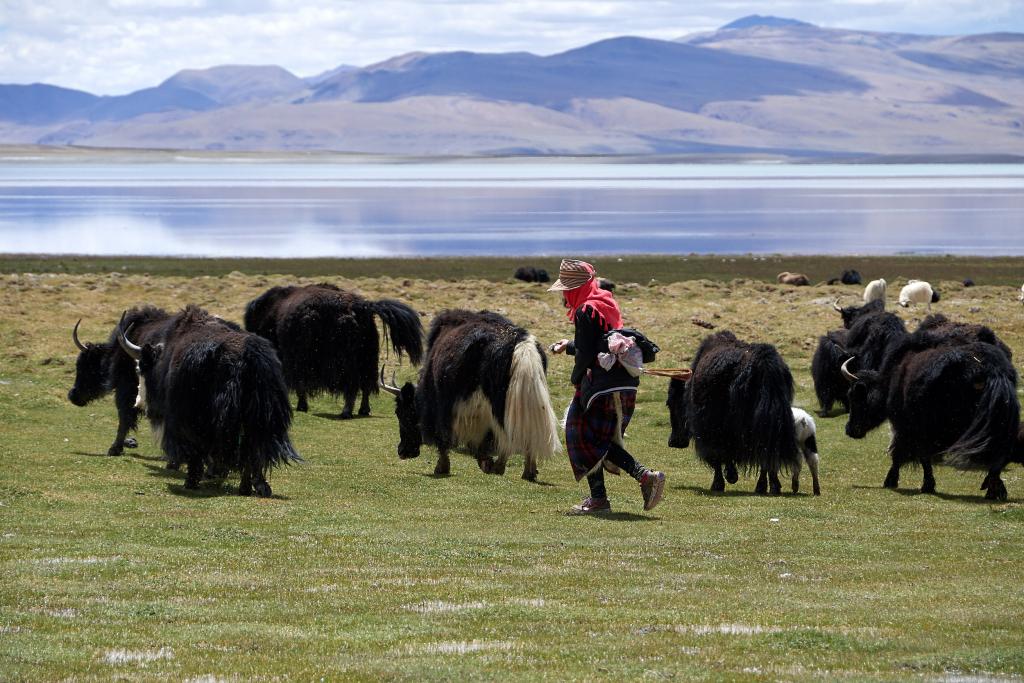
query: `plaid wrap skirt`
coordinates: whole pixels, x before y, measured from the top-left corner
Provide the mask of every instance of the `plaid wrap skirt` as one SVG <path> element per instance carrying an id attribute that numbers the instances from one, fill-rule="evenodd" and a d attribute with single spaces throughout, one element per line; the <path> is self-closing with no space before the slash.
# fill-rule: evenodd
<path id="1" fill-rule="evenodd" d="M 635 408 L 636 398 L 636 391 L 624 390 L 601 395 L 593 399 L 588 409 L 583 409 L 578 391 L 567 410 L 565 427 L 567 451 L 575 478 L 579 481 L 602 463 L 612 443 L 616 441 L 621 444 L 621 439 L 630 421 Z M 621 405 L 621 424 L 616 409 L 616 397 Z"/>

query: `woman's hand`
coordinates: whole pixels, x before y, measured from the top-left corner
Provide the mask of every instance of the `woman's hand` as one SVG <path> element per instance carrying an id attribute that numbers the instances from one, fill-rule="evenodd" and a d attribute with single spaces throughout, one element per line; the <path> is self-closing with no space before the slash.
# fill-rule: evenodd
<path id="1" fill-rule="evenodd" d="M 554 354 L 563 353 L 568 345 L 569 341 L 568 339 L 563 339 L 556 342 L 549 347 L 549 351 Z"/>

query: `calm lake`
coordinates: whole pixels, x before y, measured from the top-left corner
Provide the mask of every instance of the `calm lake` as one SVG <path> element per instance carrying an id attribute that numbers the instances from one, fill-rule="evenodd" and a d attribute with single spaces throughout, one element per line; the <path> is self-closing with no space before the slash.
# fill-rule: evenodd
<path id="1" fill-rule="evenodd" d="M 927 254 L 1024 255 L 1024 165 L 800 165 L 760 163 L 718 165 L 507 160 L 412 163 L 310 163 L 184 159 L 158 163 L 56 162 L 28 159 L 0 160 L 0 253 L 305 257 L 671 253 Z"/>

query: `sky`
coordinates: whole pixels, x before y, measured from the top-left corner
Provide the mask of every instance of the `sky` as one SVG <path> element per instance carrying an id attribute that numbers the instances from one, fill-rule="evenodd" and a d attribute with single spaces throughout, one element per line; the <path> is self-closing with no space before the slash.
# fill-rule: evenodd
<path id="1" fill-rule="evenodd" d="M 799 19 L 822 27 L 942 35 L 958 35 L 1003 31 L 1024 32 L 1024 0 L 578 0 L 0 0 L 0 83 L 48 83 L 110 96 L 156 85 L 181 70 L 227 64 L 276 64 L 303 78 L 343 65 L 365 66 L 407 52 L 465 50 L 480 52 L 528 51 L 544 56 L 622 34 L 667 39 L 718 28 L 740 17 L 757 14 Z"/>

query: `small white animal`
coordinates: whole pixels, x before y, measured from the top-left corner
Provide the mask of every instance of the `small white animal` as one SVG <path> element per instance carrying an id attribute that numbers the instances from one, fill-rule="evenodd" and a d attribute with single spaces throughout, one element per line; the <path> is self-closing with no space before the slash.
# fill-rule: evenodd
<path id="1" fill-rule="evenodd" d="M 938 302 L 940 298 L 938 292 L 934 290 L 928 282 L 913 279 L 908 281 L 907 285 L 903 287 L 900 293 L 898 302 L 900 306 L 908 307 L 910 303 L 926 304 L 929 311 L 931 303 Z"/>
<path id="2" fill-rule="evenodd" d="M 883 279 L 878 279 L 869 282 L 865 288 L 863 296 L 863 300 L 865 304 L 869 303 L 875 300 L 885 300 L 887 282 Z"/>
<path id="3" fill-rule="evenodd" d="M 1024 285 L 1022 285 L 1021 290 L 1021 292 L 1019 296 L 1019 300 L 1023 303 L 1024 303 Z"/>
<path id="4" fill-rule="evenodd" d="M 812 417 L 806 411 L 792 406 L 792 411 L 797 439 L 802 454 L 811 472 L 813 492 L 815 496 L 820 495 L 820 489 L 818 472 L 819 456 L 817 452 L 816 437 L 816 426 Z M 797 493 L 799 489 L 799 476 L 801 469 L 799 458 L 792 470 L 792 493 Z"/>

